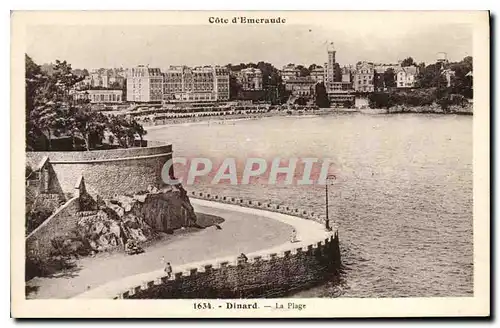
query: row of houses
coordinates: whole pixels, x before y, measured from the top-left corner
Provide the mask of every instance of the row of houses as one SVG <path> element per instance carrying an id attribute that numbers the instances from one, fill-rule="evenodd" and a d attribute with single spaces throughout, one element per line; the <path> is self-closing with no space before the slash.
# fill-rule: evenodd
<path id="1" fill-rule="evenodd" d="M 291 92 L 294 97 L 309 97 L 314 96 L 317 83 L 323 82 L 329 99 L 333 103 L 344 103 L 347 101 L 354 101 L 355 93 L 368 93 L 387 88 L 384 74 L 388 69 L 392 69 L 394 73 L 394 80 L 392 84 L 398 89 L 406 89 L 416 87 L 417 77 L 419 73 L 417 66 L 403 66 L 401 61 L 396 64 L 389 64 L 373 63 L 365 61 L 359 62 L 354 66 L 350 65 L 341 67 L 336 64 L 336 50 L 331 42 L 327 50 L 327 61 L 323 67 L 319 66 L 310 71 L 310 75 L 305 77 L 301 77 L 299 68 L 292 64 L 285 65 L 280 72 L 287 90 Z M 449 87 L 451 84 L 451 78 L 455 73 L 448 69 L 443 69 L 442 73 L 445 77 Z M 438 53 L 437 62 L 447 63 L 446 53 Z M 376 78 L 380 83 L 376 84 Z"/>
<path id="2" fill-rule="evenodd" d="M 384 90 L 388 88 L 385 79 L 384 73 L 390 69 L 394 71 L 394 79 L 390 86 L 399 89 L 404 89 L 415 88 L 419 71 L 417 66 L 403 66 L 401 61 L 396 64 L 387 64 L 367 62 L 368 61 L 359 62 L 354 66 L 352 65 L 340 67 L 336 62 L 336 50 L 331 42 L 327 49 L 327 61 L 323 67 L 319 66 L 310 71 L 310 75 L 306 77 L 301 77 L 299 68 L 292 64 L 285 65 L 280 72 L 287 90 L 291 91 L 293 96 L 298 97 L 304 97 L 313 96 L 315 92 L 317 83 L 323 82 L 330 101 L 334 103 L 342 103 L 346 101 L 353 101 L 355 93 L 367 93 Z M 451 86 L 451 82 L 454 72 L 446 68 L 448 63 L 447 54 L 441 52 L 437 54 L 436 62 L 443 64 L 441 73 L 446 78 L 448 87 Z M 340 73 L 336 71 L 340 68 Z M 375 83 L 377 79 L 379 83 Z"/>
<path id="3" fill-rule="evenodd" d="M 389 64 L 386 65 L 363 62 L 354 67 L 350 66 L 341 67 L 342 76 L 340 81 L 332 81 L 328 78 L 326 69 L 322 67 L 318 67 L 311 71 L 309 76 L 305 77 L 300 77 L 299 70 L 292 65 L 285 66 L 282 70 L 282 76 L 285 84 L 297 84 L 299 81 L 305 84 L 313 84 L 325 82 L 331 85 L 330 90 L 344 90 L 349 83 L 351 85 L 350 89 L 360 92 L 373 92 L 375 87 L 374 82 L 376 74 L 382 74 L 389 68 L 393 69 L 395 73 L 396 88 L 411 88 L 415 87 L 416 79 L 418 72 L 417 67 L 413 66 L 405 67 Z"/>

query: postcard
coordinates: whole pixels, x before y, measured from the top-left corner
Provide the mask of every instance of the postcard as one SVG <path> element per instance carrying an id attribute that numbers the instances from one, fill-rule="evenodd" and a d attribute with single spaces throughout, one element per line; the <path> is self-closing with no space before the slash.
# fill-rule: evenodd
<path id="1" fill-rule="evenodd" d="M 15 11 L 11 15 L 12 160 L 11 235 L 11 314 L 17 318 L 294 318 L 490 316 L 489 63 L 489 13 L 485 11 L 244 11 L 158 11 L 154 12 L 72 11 Z"/>

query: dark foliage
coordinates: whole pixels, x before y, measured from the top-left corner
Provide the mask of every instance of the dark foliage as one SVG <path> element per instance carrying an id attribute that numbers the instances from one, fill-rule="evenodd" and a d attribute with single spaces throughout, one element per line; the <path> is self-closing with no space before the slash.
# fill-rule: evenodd
<path id="1" fill-rule="evenodd" d="M 330 107 L 330 103 L 326 89 L 324 83 L 317 83 L 315 87 L 316 89 L 316 105 L 321 108 L 326 108 Z"/>
<path id="2" fill-rule="evenodd" d="M 78 140 L 82 140 L 85 150 L 95 149 L 103 144 L 105 132 L 110 132 L 122 147 L 128 147 L 132 144 L 130 140 L 138 136 L 141 140 L 146 133 L 142 126 L 133 119 L 109 118 L 101 113 L 92 110 L 87 100 L 74 100 L 71 93 L 76 83 L 80 82 L 85 77 L 74 75 L 71 65 L 64 61 L 56 60 L 49 75 L 40 68 L 29 56 L 25 54 L 26 68 L 25 78 L 26 98 L 26 150 L 31 151 L 53 150 L 53 140 L 63 137 L 71 139 L 71 150 L 79 150 Z"/>

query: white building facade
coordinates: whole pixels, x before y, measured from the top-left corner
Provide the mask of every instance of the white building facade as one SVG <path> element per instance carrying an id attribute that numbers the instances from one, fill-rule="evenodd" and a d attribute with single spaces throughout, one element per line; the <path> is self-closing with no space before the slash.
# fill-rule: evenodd
<path id="1" fill-rule="evenodd" d="M 140 65 L 127 71 L 127 101 L 132 102 L 161 102 L 163 97 L 163 76 L 159 68 L 150 68 L 147 66 Z"/>
<path id="2" fill-rule="evenodd" d="M 413 66 L 408 66 L 410 67 L 401 67 L 396 70 L 396 87 L 399 88 L 411 88 L 415 87 L 417 75 L 418 73 L 417 67 Z"/>

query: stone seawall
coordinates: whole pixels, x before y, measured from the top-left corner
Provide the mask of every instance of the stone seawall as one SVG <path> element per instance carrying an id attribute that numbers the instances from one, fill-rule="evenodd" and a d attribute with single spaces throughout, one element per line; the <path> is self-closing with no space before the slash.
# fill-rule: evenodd
<path id="1" fill-rule="evenodd" d="M 74 191 L 74 184 L 81 175 L 85 178 L 87 189 L 90 194 L 94 196 L 98 194 L 103 197 L 108 198 L 112 197 L 116 194 L 131 194 L 147 190 L 149 186 L 157 186 L 162 185 L 161 174 L 164 163 L 172 157 L 172 147 L 169 143 L 158 146 L 109 150 L 66 152 L 26 152 L 27 165 L 35 169 L 47 157 L 53 171 L 50 178 L 56 180 L 50 184 L 55 184 L 54 191 L 72 195 Z"/>
<path id="2" fill-rule="evenodd" d="M 285 205 L 280 205 L 245 199 L 235 197 L 221 196 L 208 193 L 191 191 L 188 197 L 213 201 L 223 203 L 258 209 L 296 216 L 305 219 L 312 220 L 323 225 L 326 225 L 326 216 L 312 211 L 297 208 Z M 331 225 L 336 225 L 333 221 Z M 335 226 L 333 230 L 336 230 Z"/>
<path id="3" fill-rule="evenodd" d="M 173 276 L 168 278 L 162 270 L 129 277 L 99 287 L 77 296 L 77 298 L 151 299 L 174 298 L 239 298 L 280 297 L 337 276 L 341 263 L 338 232 L 334 229 L 328 232 L 324 228 L 324 218 L 312 212 L 281 206 L 229 197 L 221 197 L 204 193 L 190 193 L 191 197 L 206 203 L 219 204 L 236 210 L 237 208 L 284 222 L 293 226 L 302 238 L 296 243 L 289 242 L 269 249 L 247 254 L 249 260 L 245 262 L 238 259 L 238 255 L 183 265 L 175 268 Z"/>
<path id="4" fill-rule="evenodd" d="M 242 262 L 237 259 L 210 264 L 199 267 L 188 268 L 183 272 L 176 272 L 174 277 L 170 279 L 163 277 L 148 281 L 139 286 L 133 287 L 114 298 L 145 299 L 188 298 L 246 298 L 281 297 L 298 290 L 312 286 L 326 279 L 334 277 L 339 266 L 338 236 L 335 235 L 313 244 L 277 253 L 272 253 L 252 257 L 246 262 Z"/>

